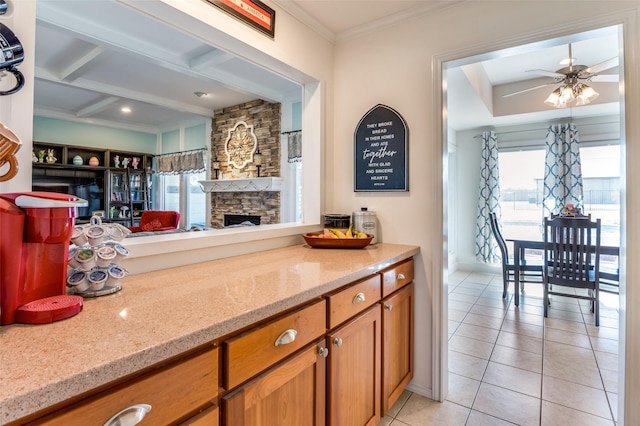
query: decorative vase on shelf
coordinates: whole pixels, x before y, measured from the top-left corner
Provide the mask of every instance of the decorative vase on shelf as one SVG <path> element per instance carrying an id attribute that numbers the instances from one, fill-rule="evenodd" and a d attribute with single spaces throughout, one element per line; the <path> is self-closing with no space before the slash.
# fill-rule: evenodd
<path id="1" fill-rule="evenodd" d="M 83 158 L 79 155 L 77 155 L 73 157 L 73 164 L 77 166 L 83 165 Z"/>

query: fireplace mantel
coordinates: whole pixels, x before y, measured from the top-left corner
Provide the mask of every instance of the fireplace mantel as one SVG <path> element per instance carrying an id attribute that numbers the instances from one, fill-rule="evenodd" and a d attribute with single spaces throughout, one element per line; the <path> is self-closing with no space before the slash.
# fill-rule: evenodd
<path id="1" fill-rule="evenodd" d="M 281 177 L 256 177 L 252 178 L 227 179 L 209 180 L 200 180 L 199 182 L 201 187 L 204 192 L 247 192 L 256 191 L 260 192 L 265 191 L 280 191 L 283 180 Z"/>

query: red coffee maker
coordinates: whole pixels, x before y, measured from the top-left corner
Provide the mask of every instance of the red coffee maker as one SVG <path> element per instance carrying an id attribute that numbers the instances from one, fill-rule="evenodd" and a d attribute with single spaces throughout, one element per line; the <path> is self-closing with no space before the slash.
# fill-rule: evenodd
<path id="1" fill-rule="evenodd" d="M 73 316 L 82 310 L 82 297 L 78 296 L 66 295 L 66 280 L 68 251 L 78 207 L 86 206 L 87 202 L 72 195 L 44 192 L 0 193 L 0 326 L 14 323 L 37 324 L 48 323 Z"/>

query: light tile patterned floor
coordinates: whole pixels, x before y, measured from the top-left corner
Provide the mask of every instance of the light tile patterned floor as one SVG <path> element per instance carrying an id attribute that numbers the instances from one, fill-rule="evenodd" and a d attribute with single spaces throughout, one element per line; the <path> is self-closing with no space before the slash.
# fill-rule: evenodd
<path id="1" fill-rule="evenodd" d="M 600 327 L 595 327 L 593 314 L 589 311 L 588 302 L 576 299 L 554 296 L 547 319 L 543 317 L 542 286 L 538 284 L 527 284 L 518 309 L 513 306 L 512 292 L 502 299 L 502 275 L 460 272 L 451 275 L 449 281 L 449 392 L 445 402 L 439 403 L 406 391 L 381 422 L 380 426 L 457 425 L 479 426 L 484 425 L 608 425 L 613 426 L 617 417 L 618 369 L 618 299 L 616 295 L 601 294 Z"/>

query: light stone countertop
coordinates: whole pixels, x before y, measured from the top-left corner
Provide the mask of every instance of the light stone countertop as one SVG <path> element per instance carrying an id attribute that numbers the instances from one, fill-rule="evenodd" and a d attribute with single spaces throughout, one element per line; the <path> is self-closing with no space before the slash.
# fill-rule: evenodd
<path id="1" fill-rule="evenodd" d="M 83 311 L 71 318 L 45 325 L 16 325 L 0 326 L 0 425 L 13 421 L 194 348 L 359 279 L 418 253 L 420 248 L 413 246 L 380 243 L 360 250 L 338 250 L 316 249 L 300 245 L 130 276 L 122 280 L 123 290 L 115 294 L 92 299 L 85 299 Z"/>

